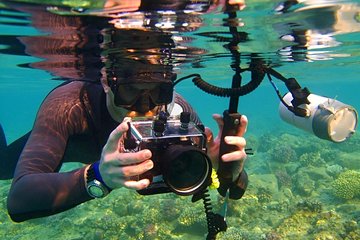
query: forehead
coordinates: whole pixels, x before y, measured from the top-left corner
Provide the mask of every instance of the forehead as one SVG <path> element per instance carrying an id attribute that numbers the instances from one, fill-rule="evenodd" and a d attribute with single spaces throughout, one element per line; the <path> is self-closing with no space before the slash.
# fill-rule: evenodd
<path id="1" fill-rule="evenodd" d="M 144 83 L 148 83 L 165 82 L 165 83 L 174 81 L 175 80 L 177 76 L 175 73 L 169 72 L 134 72 L 136 70 L 130 70 L 133 72 L 127 72 L 125 73 L 114 70 L 107 73 L 107 77 L 109 81 L 114 81 L 118 83 L 116 84 L 121 84 Z"/>

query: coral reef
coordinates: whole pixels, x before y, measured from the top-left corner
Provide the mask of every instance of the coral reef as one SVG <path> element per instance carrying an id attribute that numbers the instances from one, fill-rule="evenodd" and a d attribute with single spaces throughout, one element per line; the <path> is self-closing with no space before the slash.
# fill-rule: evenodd
<path id="1" fill-rule="evenodd" d="M 275 175 L 278 181 L 278 184 L 280 188 L 283 187 L 291 187 L 292 185 L 292 179 L 290 175 L 285 171 L 281 171 L 279 170 L 275 172 Z"/>
<path id="2" fill-rule="evenodd" d="M 322 210 L 322 204 L 318 201 L 307 200 L 309 199 L 305 200 L 302 200 L 298 202 L 296 206 L 300 209 L 305 211 L 316 212 L 321 212 Z"/>
<path id="3" fill-rule="evenodd" d="M 297 174 L 296 177 L 296 179 L 293 186 L 294 190 L 299 194 L 305 196 L 310 196 L 315 189 L 315 181 L 314 181 L 306 174 Z"/>
<path id="4" fill-rule="evenodd" d="M 321 156 L 325 162 L 329 163 L 331 162 L 336 164 L 340 158 L 341 156 L 341 152 L 339 150 L 331 149 L 333 148 L 327 149 L 329 148 L 325 148 L 318 152 L 321 152 Z"/>
<path id="5" fill-rule="evenodd" d="M 335 165 L 330 165 L 326 167 L 326 172 L 331 176 L 335 177 L 339 175 L 343 170 L 343 167 L 337 164 L 333 164 Z"/>
<path id="6" fill-rule="evenodd" d="M 281 145 L 273 148 L 270 152 L 269 157 L 270 161 L 274 161 L 282 163 L 289 163 L 289 162 L 297 160 L 297 155 L 294 149 L 289 145 Z"/>
<path id="7" fill-rule="evenodd" d="M 346 147 L 338 147 L 323 141 L 314 143 L 313 139 L 285 134 L 277 136 L 269 136 L 266 148 L 262 146 L 262 141 L 254 141 L 262 151 L 250 157 L 245 166 L 249 176 L 249 186 L 243 198 L 236 201 L 232 200 L 228 201 L 227 231 L 217 234 L 219 240 L 247 239 L 251 240 L 330 239 L 360 240 L 360 182 L 360 167 L 357 160 L 360 155 L 357 151 L 342 152 Z M 163 194 L 148 196 L 143 196 L 127 189 L 114 190 L 107 198 L 89 201 L 63 213 L 18 224 L 13 224 L 5 212 L 6 196 L 10 186 L 10 181 L 5 181 L 0 186 L 0 195 L 2 211 L 0 211 L 0 238 L 5 240 L 16 239 L 26 240 L 39 239 L 53 239 L 76 240 L 85 239 L 102 240 L 125 239 L 154 240 L 177 240 L 181 239 L 204 240 L 207 233 L 206 219 L 202 202 L 191 203 L 191 197 L 184 197 L 173 194 Z M 214 189 L 211 193 L 214 212 L 220 212 L 225 199 L 220 197 Z M 354 142 L 350 146 L 360 149 Z M 352 163 L 343 164 L 348 161 Z"/>
<path id="8" fill-rule="evenodd" d="M 237 240 L 246 239 L 244 238 L 244 234 L 241 230 L 241 228 L 230 227 L 226 232 L 223 232 L 219 233 L 218 238 L 218 239 L 223 240 L 230 240 L 239 239 Z"/>
<path id="9" fill-rule="evenodd" d="M 275 136 L 271 133 L 266 133 L 259 137 L 259 141 L 258 139 L 259 144 L 257 148 L 258 151 L 261 152 L 266 152 L 270 150 L 274 147 L 274 142 L 277 142 L 276 136 Z"/>
<path id="10" fill-rule="evenodd" d="M 305 212 L 303 211 L 298 211 L 300 212 L 296 212 L 283 220 L 283 221 L 275 230 L 281 237 L 281 239 L 304 239 L 307 234 L 308 229 L 310 229 L 312 224 L 311 223 L 311 219 L 313 218 L 314 214 L 314 213 Z"/>
<path id="11" fill-rule="evenodd" d="M 193 226 L 195 223 L 196 225 L 198 224 L 203 227 L 207 226 L 206 225 L 206 220 L 204 212 L 204 210 L 200 208 L 195 208 L 187 207 L 189 208 L 185 208 L 181 213 L 178 219 L 179 224 L 187 227 L 189 226 Z"/>
<path id="12" fill-rule="evenodd" d="M 359 197 L 360 195 L 360 172 L 352 170 L 347 170 L 340 174 L 338 178 L 333 182 L 334 195 L 340 198 L 345 199 L 351 199 L 355 197 Z"/>
<path id="13" fill-rule="evenodd" d="M 261 239 L 268 240 L 280 240 L 282 239 L 280 235 L 277 233 L 272 231 L 270 232 L 269 232 L 263 236 L 263 238 Z"/>
<path id="14" fill-rule="evenodd" d="M 359 150 L 360 142 L 360 136 L 357 134 L 351 137 L 351 138 L 347 140 L 345 144 L 339 144 L 332 146 L 335 148 L 343 152 L 354 153 L 358 151 Z"/>
<path id="15" fill-rule="evenodd" d="M 320 166 L 324 164 L 325 163 L 321 156 L 319 152 L 314 152 L 310 153 L 305 153 L 300 156 L 299 160 L 302 166 Z"/>
<path id="16" fill-rule="evenodd" d="M 265 203 L 270 201 L 272 197 L 272 192 L 268 188 L 260 187 L 259 187 L 257 191 L 257 195 L 256 193 L 259 202 L 261 203 Z"/>

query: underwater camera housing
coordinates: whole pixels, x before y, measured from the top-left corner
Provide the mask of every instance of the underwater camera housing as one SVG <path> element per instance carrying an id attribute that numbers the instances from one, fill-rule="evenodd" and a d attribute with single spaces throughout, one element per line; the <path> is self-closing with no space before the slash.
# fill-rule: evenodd
<path id="1" fill-rule="evenodd" d="M 129 124 L 130 126 L 124 143 L 126 151 L 130 151 L 135 152 L 144 149 L 149 149 L 152 153 L 152 159 L 154 166 L 152 169 L 132 180 L 138 180 L 146 178 L 150 180 L 150 184 L 147 188 L 137 191 L 143 195 L 149 195 L 162 193 L 173 192 L 179 195 L 191 195 L 203 190 L 210 185 L 212 168 L 211 162 L 206 153 L 206 138 L 201 128 L 194 123 L 190 121 L 190 113 L 186 112 L 182 112 L 179 119 L 166 118 L 165 114 L 159 114 L 156 118 L 148 119 L 132 120 Z"/>

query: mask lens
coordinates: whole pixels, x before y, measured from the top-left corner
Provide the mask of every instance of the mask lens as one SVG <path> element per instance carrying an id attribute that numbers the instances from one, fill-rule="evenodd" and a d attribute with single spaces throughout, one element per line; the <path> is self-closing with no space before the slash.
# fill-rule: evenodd
<path id="1" fill-rule="evenodd" d="M 118 87 L 114 93 L 115 97 L 115 104 L 118 106 L 126 107 L 130 107 L 135 104 L 135 103 L 140 96 L 142 90 L 134 88 L 133 84 L 125 84 L 123 85 L 118 85 Z"/>
<path id="2" fill-rule="evenodd" d="M 119 84 L 114 92 L 115 98 L 115 103 L 117 106 L 129 108 L 135 104 L 139 98 L 143 96 L 148 95 L 149 97 L 155 105 L 162 105 L 170 103 L 172 101 L 173 91 L 173 87 L 172 82 L 166 82 L 162 83 L 145 83 Z"/>

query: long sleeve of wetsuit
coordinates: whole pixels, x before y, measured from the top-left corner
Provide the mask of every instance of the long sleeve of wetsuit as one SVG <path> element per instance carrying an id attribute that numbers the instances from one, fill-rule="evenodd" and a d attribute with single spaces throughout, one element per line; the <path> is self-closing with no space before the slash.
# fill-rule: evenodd
<path id="1" fill-rule="evenodd" d="M 8 212 L 13 221 L 20 222 L 28 219 L 45 216 L 60 212 L 75 206 L 90 199 L 86 191 L 84 181 L 84 167 L 71 172 L 59 172 L 69 136 L 86 131 L 88 127 L 83 107 L 79 99 L 82 83 L 76 82 L 72 82 L 56 89 L 50 93 L 44 101 L 38 112 L 31 135 L 21 155 L 15 171 L 14 177 L 8 198 Z"/>

